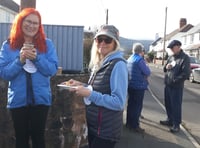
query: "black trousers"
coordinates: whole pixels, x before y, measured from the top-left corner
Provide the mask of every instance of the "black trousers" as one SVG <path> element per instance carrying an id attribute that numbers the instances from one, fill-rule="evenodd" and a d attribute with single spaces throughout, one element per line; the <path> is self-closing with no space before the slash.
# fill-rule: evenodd
<path id="1" fill-rule="evenodd" d="M 88 134 L 88 138 L 89 148 L 114 148 L 116 143 L 115 141 L 112 141 L 104 139 L 94 136 L 89 133 Z"/>
<path id="2" fill-rule="evenodd" d="M 30 148 L 29 142 L 29 138 L 31 138 L 32 144 L 32 148 L 45 148 L 45 140 L 44 136 L 45 130 L 46 121 L 48 113 L 49 106 L 39 105 L 37 106 L 32 106 L 10 109 L 13 122 L 15 131 L 16 143 L 16 148 Z"/>

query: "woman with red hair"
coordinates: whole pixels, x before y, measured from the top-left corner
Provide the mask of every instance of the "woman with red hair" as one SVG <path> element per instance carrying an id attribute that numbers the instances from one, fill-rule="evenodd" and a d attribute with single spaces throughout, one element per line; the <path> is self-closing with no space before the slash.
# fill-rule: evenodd
<path id="1" fill-rule="evenodd" d="M 2 45 L 0 52 L 0 77 L 8 81 L 9 82 L 8 89 L 8 97 L 7 108 L 10 109 L 14 127 L 15 131 L 16 141 L 16 148 L 29 148 L 29 137 L 31 137 L 32 143 L 32 148 L 45 148 L 45 143 L 44 136 L 46 120 L 48 113 L 49 106 L 51 105 L 51 97 L 50 78 L 57 73 L 57 68 L 58 60 L 55 47 L 52 41 L 46 38 L 43 27 L 41 23 L 41 16 L 39 12 L 33 8 L 25 8 L 17 15 L 12 25 L 9 38 Z"/>

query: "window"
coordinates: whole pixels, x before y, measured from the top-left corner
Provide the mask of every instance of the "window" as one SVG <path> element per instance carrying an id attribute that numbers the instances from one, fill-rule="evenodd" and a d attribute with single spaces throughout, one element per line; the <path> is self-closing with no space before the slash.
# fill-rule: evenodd
<path id="1" fill-rule="evenodd" d="M 190 43 L 193 43 L 194 39 L 194 34 L 191 34 L 190 37 Z"/>
<path id="2" fill-rule="evenodd" d="M 199 33 L 199 42 L 200 40 L 200 31 Z"/>
<path id="3" fill-rule="evenodd" d="M 5 22 L 9 22 L 9 13 L 7 12 L 5 12 Z"/>
<path id="4" fill-rule="evenodd" d="M 185 36 L 183 37 L 184 45 L 186 45 L 187 41 L 187 36 Z"/>

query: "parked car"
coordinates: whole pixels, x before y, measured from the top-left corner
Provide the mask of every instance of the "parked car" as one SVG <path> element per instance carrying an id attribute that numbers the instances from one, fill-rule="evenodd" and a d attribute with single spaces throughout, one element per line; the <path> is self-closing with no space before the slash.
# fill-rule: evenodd
<path id="1" fill-rule="evenodd" d="M 190 66 L 191 70 L 195 68 L 200 68 L 200 60 L 193 56 L 190 56 Z"/>
<path id="2" fill-rule="evenodd" d="M 193 82 L 191 83 L 196 82 L 200 82 L 200 68 L 195 68 L 191 70 L 190 79 L 189 77 L 190 82 Z"/>

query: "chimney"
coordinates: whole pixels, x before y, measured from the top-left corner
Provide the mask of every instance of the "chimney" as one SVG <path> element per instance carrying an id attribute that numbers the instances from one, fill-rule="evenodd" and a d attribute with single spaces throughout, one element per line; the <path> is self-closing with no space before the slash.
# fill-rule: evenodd
<path id="1" fill-rule="evenodd" d="M 179 28 L 181 28 L 185 25 L 187 24 L 187 19 L 185 18 L 181 18 L 179 22 Z"/>

